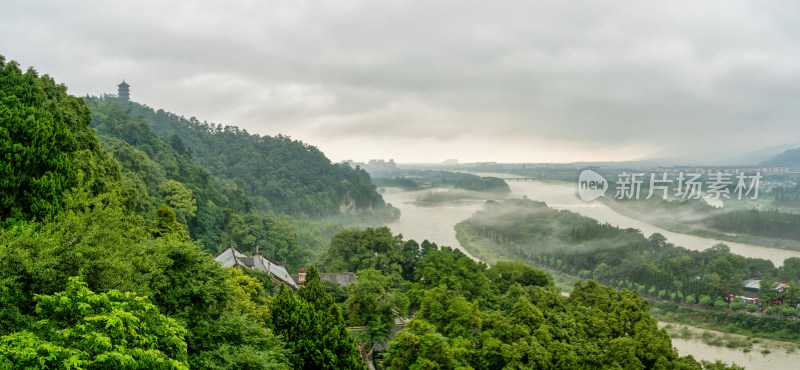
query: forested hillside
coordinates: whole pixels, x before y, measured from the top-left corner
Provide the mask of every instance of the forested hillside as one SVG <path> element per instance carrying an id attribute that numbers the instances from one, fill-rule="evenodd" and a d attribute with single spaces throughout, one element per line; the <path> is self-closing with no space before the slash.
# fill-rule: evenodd
<path id="1" fill-rule="evenodd" d="M 2 161 L 0 168 L 0 218 L 9 221 L 39 219 L 54 215 L 64 208 L 63 192 L 77 188 L 83 189 L 93 194 L 99 194 L 110 190 L 120 179 L 119 167 L 101 147 L 89 125 L 91 117 L 82 99 L 67 95 L 65 86 L 56 84 L 48 75 L 40 77 L 32 67 L 23 74 L 15 62 L 5 63 L 5 59 L 0 55 L 0 65 L 3 69 L 0 75 L 0 123 L 0 157 Z"/>
<path id="2" fill-rule="evenodd" d="M 147 122 L 156 133 L 167 140 L 179 153 L 190 156 L 194 162 L 219 178 L 233 181 L 252 198 L 254 206 L 263 210 L 279 212 L 304 217 L 335 216 L 343 212 L 354 214 L 362 212 L 376 213 L 382 217 L 392 219 L 395 211 L 386 205 L 365 171 L 353 169 L 347 165 L 333 163 L 315 147 L 282 135 L 273 137 L 251 134 L 237 127 L 201 122 L 193 117 L 189 119 L 161 110 L 157 110 L 130 101 L 124 105 L 134 118 Z M 114 109 L 122 103 L 114 98 L 97 98 L 88 103 L 94 114 L 102 114 Z M 98 129 L 101 134 L 108 132 Z"/>
<path id="3" fill-rule="evenodd" d="M 178 221 L 186 226 L 190 237 L 201 242 L 206 250 L 213 253 L 231 244 L 246 252 L 253 252 L 259 245 L 261 252 L 276 261 L 285 261 L 292 272 L 306 262 L 314 261 L 326 246 L 327 240 L 339 227 L 337 222 L 375 224 L 394 219 L 399 216 L 399 210 L 384 203 L 367 174 L 340 164 L 333 164 L 313 147 L 282 137 L 273 138 L 247 134 L 234 127 L 207 131 L 173 114 L 153 111 L 145 106 L 111 97 L 86 99 L 92 114 L 92 125 L 107 149 L 121 165 L 125 203 L 143 217 L 149 217 L 161 203 L 168 204 L 176 214 Z M 210 171 L 220 168 L 213 165 L 201 166 L 211 157 L 228 162 L 220 167 L 238 168 L 242 177 L 218 177 Z M 161 137 L 153 128 L 158 121 L 162 127 L 182 127 L 194 144 L 186 144 L 180 136 Z M 249 156 L 235 150 L 225 151 L 225 147 L 248 148 Z M 218 144 L 225 155 L 210 153 Z"/>

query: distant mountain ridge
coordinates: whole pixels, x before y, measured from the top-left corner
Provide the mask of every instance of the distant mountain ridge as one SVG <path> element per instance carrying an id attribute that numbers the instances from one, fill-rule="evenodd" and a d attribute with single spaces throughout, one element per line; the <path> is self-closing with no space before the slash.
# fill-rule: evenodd
<path id="1" fill-rule="evenodd" d="M 796 170 L 800 169 L 800 148 L 793 148 L 785 151 L 765 161 L 760 163 L 763 166 L 768 166 L 789 167 L 790 170 Z"/>

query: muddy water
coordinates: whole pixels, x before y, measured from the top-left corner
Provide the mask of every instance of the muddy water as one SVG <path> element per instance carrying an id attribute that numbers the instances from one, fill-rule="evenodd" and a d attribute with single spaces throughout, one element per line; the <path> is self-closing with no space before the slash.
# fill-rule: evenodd
<path id="1" fill-rule="evenodd" d="M 698 361 L 703 360 L 714 361 L 718 359 L 728 363 L 734 363 L 747 369 L 762 370 L 793 369 L 800 367 L 800 351 L 796 350 L 797 346 L 793 343 L 765 340 L 761 340 L 752 347 L 751 351 L 746 353 L 739 349 L 709 345 L 698 339 L 671 338 L 673 346 L 681 356 L 690 354 Z M 697 334 L 708 332 L 716 336 L 728 335 L 738 337 L 743 337 L 733 334 L 726 334 L 716 331 L 707 330 L 685 326 Z M 769 354 L 762 354 L 761 350 L 768 350 Z M 665 327 L 665 323 L 660 322 L 658 327 Z M 675 325 L 680 328 L 685 325 Z"/>
<path id="2" fill-rule="evenodd" d="M 413 239 L 420 243 L 426 239 L 441 246 L 449 246 L 460 250 L 475 260 L 473 256 L 461 247 L 455 236 L 454 226 L 461 221 L 468 218 L 477 211 L 483 208 L 484 201 L 475 200 L 422 206 L 415 204 L 415 200 L 425 194 L 428 190 L 422 191 L 406 192 L 396 188 L 386 188 L 386 192 L 382 194 L 385 201 L 400 209 L 402 214 L 399 220 L 386 225 L 394 232 L 402 234 L 405 239 Z"/>

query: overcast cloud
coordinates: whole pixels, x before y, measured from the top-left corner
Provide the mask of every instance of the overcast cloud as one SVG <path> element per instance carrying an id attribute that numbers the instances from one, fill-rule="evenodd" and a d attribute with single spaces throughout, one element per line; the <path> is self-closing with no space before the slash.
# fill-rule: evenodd
<path id="1" fill-rule="evenodd" d="M 133 101 L 211 122 L 236 125 L 259 134 L 283 133 L 320 147 L 332 160 L 390 158 L 403 162 L 436 162 L 455 157 L 461 161 L 552 162 L 633 159 L 648 156 L 699 156 L 729 152 L 731 157 L 767 146 L 798 141 L 800 126 L 797 121 L 800 93 L 800 4 L 790 1 L 651 2 L 647 1 L 316 1 L 4 1 L 0 7 L 0 55 L 53 76 L 75 95 L 114 93 L 122 77 L 130 84 Z"/>

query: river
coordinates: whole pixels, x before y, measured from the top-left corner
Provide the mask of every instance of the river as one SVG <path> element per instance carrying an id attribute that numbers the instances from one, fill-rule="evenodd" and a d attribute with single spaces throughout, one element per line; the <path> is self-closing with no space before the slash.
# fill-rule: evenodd
<path id="1" fill-rule="evenodd" d="M 734 363 L 747 369 L 756 370 L 796 369 L 800 360 L 800 355 L 797 351 L 797 345 L 792 343 L 768 340 L 761 340 L 753 346 L 750 352 L 745 352 L 741 349 L 735 349 L 707 344 L 698 339 L 692 339 L 672 338 L 672 346 L 682 355 L 690 354 L 697 360 L 714 361 L 718 359 L 730 364 Z M 678 327 L 686 327 L 697 335 L 704 332 L 711 333 L 714 337 L 731 336 L 745 340 L 744 336 L 732 334 L 725 334 L 721 332 L 708 330 L 677 324 L 672 324 Z M 659 322 L 659 327 L 665 327 L 667 323 Z M 761 350 L 767 350 L 768 354 L 762 354 Z"/>
<path id="2" fill-rule="evenodd" d="M 446 203 L 439 205 L 420 206 L 415 204 L 415 200 L 430 190 L 406 192 L 398 188 L 386 188 L 386 191 L 382 194 L 385 201 L 400 209 L 402 214 L 399 220 L 386 225 L 395 233 L 401 233 L 405 239 L 413 239 L 420 243 L 426 239 L 440 246 L 449 246 L 460 250 L 475 260 L 471 254 L 462 248 L 456 237 L 454 227 L 457 223 L 468 218 L 477 211 L 483 208 L 484 200 L 475 200 Z"/>
<path id="3" fill-rule="evenodd" d="M 620 214 L 598 201 L 585 202 L 576 197 L 576 186 L 564 183 L 546 183 L 535 181 L 507 181 L 515 197 L 524 195 L 531 199 L 543 201 L 553 208 L 569 210 L 605 223 L 622 228 L 632 228 L 640 230 L 647 237 L 654 233 L 660 233 L 672 244 L 694 250 L 704 250 L 718 243 L 724 243 L 730 247 L 731 252 L 747 257 L 767 259 L 773 262 L 775 266 L 781 266 L 786 258 L 793 257 L 800 257 L 800 252 L 765 247 L 700 237 L 672 232 L 633 218 Z M 508 175 L 498 175 L 506 177 L 513 177 Z"/>
<path id="4" fill-rule="evenodd" d="M 470 217 L 475 211 L 482 209 L 484 201 L 467 201 L 437 205 L 418 206 L 414 201 L 427 191 L 407 192 L 397 188 L 385 188 L 383 195 L 385 200 L 401 210 L 400 220 L 387 225 L 395 233 L 400 233 L 407 239 L 414 239 L 419 242 L 426 239 L 439 245 L 449 246 L 459 249 L 474 259 L 469 253 L 462 248 L 455 236 L 454 226 L 459 222 Z M 700 250 L 708 248 L 721 241 L 671 232 L 620 214 L 599 202 L 584 202 L 575 197 L 575 187 L 561 183 L 548 183 L 529 181 L 508 181 L 514 197 L 518 197 L 524 195 L 531 199 L 543 201 L 553 208 L 569 210 L 619 227 L 640 229 L 646 237 L 655 232 L 661 233 L 672 243 L 691 249 Z M 775 351 L 765 356 L 756 351 L 745 354 L 741 350 L 710 346 L 699 341 L 673 338 L 673 346 L 683 355 L 690 354 L 699 360 L 709 360 L 718 359 L 728 362 L 734 362 L 749 369 L 765 369 L 796 368 L 796 364 L 800 363 L 800 351 L 788 354 L 784 351 Z M 739 243 L 724 242 L 730 246 L 732 252 L 746 256 L 769 259 L 778 267 L 787 257 L 800 257 L 800 252 L 773 249 Z"/>

